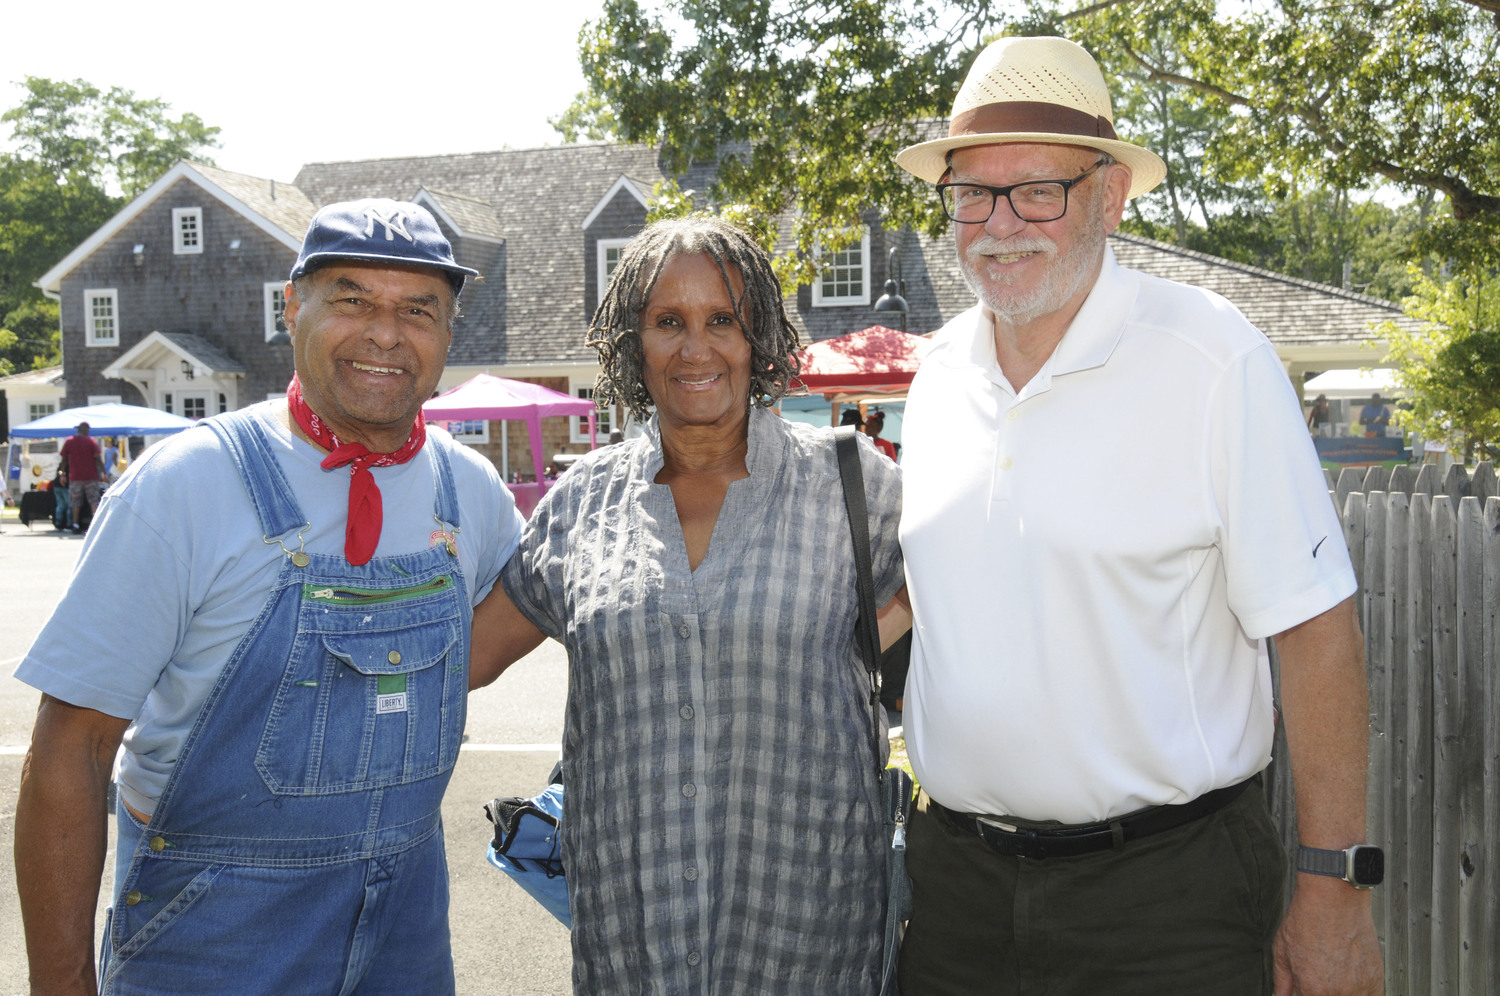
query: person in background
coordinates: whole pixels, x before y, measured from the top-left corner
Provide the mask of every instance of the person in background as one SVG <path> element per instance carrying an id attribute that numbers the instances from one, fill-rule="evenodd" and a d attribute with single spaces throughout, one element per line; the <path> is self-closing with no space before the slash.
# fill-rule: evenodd
<path id="1" fill-rule="evenodd" d="M 61 460 L 68 470 L 71 528 L 76 532 L 81 532 L 97 510 L 106 476 L 99 443 L 90 437 L 90 424 L 82 421 L 76 428 L 74 435 L 66 439 L 59 451 Z M 84 514 L 86 507 L 89 513 L 87 519 Z"/>
<path id="2" fill-rule="evenodd" d="M 1307 422 L 1309 428 L 1313 435 L 1322 437 L 1329 435 L 1332 423 L 1331 405 L 1325 394 L 1318 394 L 1309 410 Z"/>
<path id="3" fill-rule="evenodd" d="M 117 474 L 117 466 L 119 458 L 119 451 L 115 437 L 105 437 L 102 441 L 102 459 L 103 481 L 108 482 L 114 480 Z"/>
<path id="4" fill-rule="evenodd" d="M 594 397 L 627 406 L 647 426 L 644 436 L 583 455 L 536 507 L 518 552 L 476 615 L 470 680 L 483 685 L 548 635 L 564 643 L 570 660 L 563 765 L 567 795 L 562 844 L 572 911 L 575 993 L 803 993 L 821 996 L 866 996 L 879 990 L 886 885 L 878 777 L 886 737 L 854 639 L 858 602 L 853 552 L 832 431 L 783 420 L 769 411 L 797 371 L 798 342 L 767 255 L 748 235 L 715 218 L 657 222 L 628 244 L 590 326 L 602 369 Z M 904 582 L 895 531 L 900 509 L 900 470 L 856 436 L 864 476 L 877 604 L 888 602 Z"/>
<path id="5" fill-rule="evenodd" d="M 93 932 L 107 845 L 105 799 L 115 770 L 117 841 L 111 910 L 96 982 L 104 991 L 137 994 L 454 994 L 448 922 L 448 875 L 439 807 L 464 734 L 470 614 L 515 548 L 522 521 L 491 463 L 423 422 L 419 411 L 443 372 L 465 276 L 435 219 L 417 204 L 376 199 L 326 205 L 314 216 L 284 292 L 295 372 L 284 398 L 211 418 L 154 446 L 106 495 L 66 593 L 15 675 L 43 692 L 16 806 L 15 861 L 33 992 L 95 992 Z"/>
<path id="6" fill-rule="evenodd" d="M 1030 993 L 1129 995 L 1378 994 L 1383 976 L 1367 887 L 1379 879 L 1380 849 L 1364 846 L 1368 715 L 1364 650 L 1352 599 L 1357 583 L 1299 402 L 1272 344 L 1221 296 L 1120 267 L 1107 243 L 1130 199 L 1155 187 L 1167 170 L 1156 154 L 1115 137 L 1109 93 L 1095 60 L 1079 45 L 1058 37 L 1001 38 L 980 52 L 956 98 L 949 136 L 902 150 L 897 162 L 936 187 L 976 306 L 938 330 L 911 387 L 903 425 L 905 494 L 901 536 L 916 623 L 904 716 L 906 743 L 922 791 L 906 840 L 915 904 L 900 956 L 902 996 Z M 1289 909 L 1284 903 L 1286 857 L 1261 784 L 1278 720 L 1262 641 L 1272 639 L 1279 654 L 1281 706 L 1296 794 L 1299 874 Z M 1088 477 L 1108 488 L 1072 487 L 1080 446 L 1089 447 Z M 1173 439 L 1169 459 L 1141 460 L 1142 445 Z"/>
<path id="7" fill-rule="evenodd" d="M 1362 407 L 1359 418 L 1359 423 L 1365 430 L 1365 437 L 1384 436 L 1392 414 L 1379 393 L 1375 392 L 1371 396 L 1367 404 Z"/>
<path id="8" fill-rule="evenodd" d="M 53 518 L 54 528 L 61 530 L 70 530 L 72 525 L 70 491 L 68 485 L 68 474 L 65 462 L 60 462 L 55 475 L 50 484 L 50 489 L 53 494 L 55 503 Z"/>
<path id="9" fill-rule="evenodd" d="M 897 452 L 895 444 L 881 437 L 885 420 L 885 414 L 881 409 L 876 409 L 869 414 L 862 430 L 869 436 L 876 447 L 893 461 L 897 461 Z"/>

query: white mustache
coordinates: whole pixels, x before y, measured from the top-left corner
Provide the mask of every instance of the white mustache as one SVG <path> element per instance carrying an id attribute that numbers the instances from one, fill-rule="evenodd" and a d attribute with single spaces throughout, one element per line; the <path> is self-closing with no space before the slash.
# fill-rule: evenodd
<path id="1" fill-rule="evenodd" d="M 1057 248 L 1056 244 L 1048 239 L 1033 236 L 1019 237 L 1003 240 L 987 235 L 982 235 L 969 244 L 965 253 L 972 258 L 1027 252 L 1056 252 Z"/>

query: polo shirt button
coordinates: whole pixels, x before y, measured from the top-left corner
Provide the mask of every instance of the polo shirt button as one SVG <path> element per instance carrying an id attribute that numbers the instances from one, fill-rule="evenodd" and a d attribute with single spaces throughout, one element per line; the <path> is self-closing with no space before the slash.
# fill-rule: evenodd
<path id="1" fill-rule="evenodd" d="M 683 871 L 684 878 L 688 881 L 695 881 L 698 877 L 698 869 L 694 866 L 689 866 Z"/>
<path id="2" fill-rule="evenodd" d="M 684 797 L 691 798 L 696 795 L 696 786 L 692 783 L 684 783 L 681 788 L 681 792 Z"/>
<path id="3" fill-rule="evenodd" d="M 688 705 L 685 705 L 680 708 L 679 713 L 683 719 L 692 719 L 694 715 L 694 711 L 692 707 Z"/>
<path id="4" fill-rule="evenodd" d="M 687 625 L 683 625 L 678 628 L 678 635 L 685 639 L 691 637 L 691 628 Z"/>
<path id="5" fill-rule="evenodd" d="M 1006 417 L 1008 421 L 1013 421 L 1018 420 L 1019 416 L 1019 410 L 1016 408 L 1012 408 L 1008 410 Z"/>
<path id="6" fill-rule="evenodd" d="M 688 953 L 686 960 L 690 966 L 698 966 L 701 962 L 701 955 L 696 950 Z"/>
<path id="7" fill-rule="evenodd" d="M 1000 470 L 1009 470 L 1012 466 L 1012 462 L 1010 458 L 1006 457 L 1000 460 L 999 464 Z"/>

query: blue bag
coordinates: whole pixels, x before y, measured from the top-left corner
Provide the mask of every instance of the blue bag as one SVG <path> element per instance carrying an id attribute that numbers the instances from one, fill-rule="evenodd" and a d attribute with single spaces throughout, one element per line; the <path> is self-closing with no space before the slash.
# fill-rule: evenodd
<path id="1" fill-rule="evenodd" d="M 564 794 L 559 765 L 545 790 L 534 798 L 507 797 L 494 799 L 484 807 L 487 816 L 495 827 L 495 836 L 488 849 L 487 859 L 495 867 L 505 872 L 565 926 L 572 929 L 565 871 L 561 860 L 560 823 L 562 818 Z"/>

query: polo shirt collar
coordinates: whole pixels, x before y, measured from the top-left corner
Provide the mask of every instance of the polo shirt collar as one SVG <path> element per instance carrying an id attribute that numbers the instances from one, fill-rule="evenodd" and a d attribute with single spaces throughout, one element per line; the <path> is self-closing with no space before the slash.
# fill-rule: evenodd
<path id="1" fill-rule="evenodd" d="M 1134 308 L 1138 287 L 1130 273 L 1119 266 L 1110 247 L 1106 245 L 1100 273 L 1092 289 L 1044 368 L 1053 376 L 1089 369 L 1103 365 L 1109 358 L 1120 341 Z"/>
<path id="2" fill-rule="evenodd" d="M 1111 249 L 1107 244 L 1100 273 L 1092 289 L 1052 355 L 1022 392 L 1032 394 L 1050 387 L 1051 377 L 1101 366 L 1109 359 L 1122 337 L 1135 303 L 1138 287 L 1132 273 L 1119 266 Z M 949 366 L 971 364 L 997 383 L 1005 383 L 995 355 L 991 322 L 982 306 L 977 305 L 962 317 L 957 335 L 940 349 L 933 349 L 940 361 Z"/>

